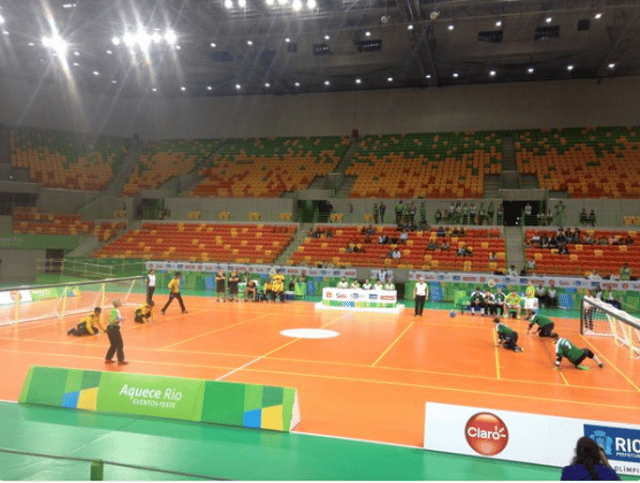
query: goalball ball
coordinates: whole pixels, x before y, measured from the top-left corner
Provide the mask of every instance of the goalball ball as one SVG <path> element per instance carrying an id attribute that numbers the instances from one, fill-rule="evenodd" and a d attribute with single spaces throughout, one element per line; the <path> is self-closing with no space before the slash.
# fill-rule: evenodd
<path id="1" fill-rule="evenodd" d="M 451 311 L 449 314 L 450 317 L 452 318 L 456 316 L 456 312 L 455 311 Z"/>

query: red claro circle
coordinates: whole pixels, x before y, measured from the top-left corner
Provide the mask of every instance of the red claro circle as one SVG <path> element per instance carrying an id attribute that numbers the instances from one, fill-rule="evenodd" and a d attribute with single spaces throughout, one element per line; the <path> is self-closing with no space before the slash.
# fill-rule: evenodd
<path id="1" fill-rule="evenodd" d="M 497 455 L 506 447 L 509 437 L 508 430 L 505 424 L 500 418 L 493 414 L 484 412 L 473 415 L 468 421 L 465 427 L 465 436 L 468 443 L 476 452 L 482 455 L 489 456 Z"/>

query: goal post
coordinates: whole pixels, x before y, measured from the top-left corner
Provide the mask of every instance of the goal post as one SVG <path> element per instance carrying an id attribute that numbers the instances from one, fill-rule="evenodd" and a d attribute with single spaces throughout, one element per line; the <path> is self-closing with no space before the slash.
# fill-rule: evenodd
<path id="1" fill-rule="evenodd" d="M 123 305 L 138 305 L 144 302 L 146 291 L 144 276 L 114 278 L 53 284 L 29 285 L 0 288 L 0 326 L 55 318 L 64 319 L 64 316 L 89 313 L 96 307 L 107 309 L 115 298 L 120 299 Z"/>
<path id="2" fill-rule="evenodd" d="M 640 358 L 640 320 L 623 310 L 617 308 L 608 303 L 590 296 L 586 296 L 582 298 L 580 324 L 580 333 L 583 335 L 612 337 L 617 345 L 629 347 L 630 356 L 634 358 Z"/>

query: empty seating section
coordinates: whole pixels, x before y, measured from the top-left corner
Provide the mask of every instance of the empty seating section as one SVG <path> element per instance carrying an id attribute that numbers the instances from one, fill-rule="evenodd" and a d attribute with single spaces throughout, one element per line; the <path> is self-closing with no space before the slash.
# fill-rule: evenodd
<path id="1" fill-rule="evenodd" d="M 338 267 L 380 267 L 384 266 L 397 268 L 484 272 L 492 272 L 506 269 L 505 245 L 499 229 L 470 229 L 465 231 L 465 236 L 437 236 L 435 228 L 428 232 L 411 232 L 406 243 L 396 245 L 403 256 L 399 259 L 391 259 L 387 257 L 388 252 L 394 247 L 393 240 L 398 238 L 400 233 L 393 228 L 379 226 L 374 228 L 376 234 L 371 237 L 372 243 L 364 243 L 365 236 L 358 227 L 350 227 L 338 228 L 328 225 L 320 228 L 333 230 L 333 238 L 318 238 L 308 237 L 292 256 L 289 263 L 315 265 L 319 263 L 330 263 Z M 438 251 L 426 250 L 430 240 L 441 245 L 445 240 L 450 244 L 450 250 Z M 467 256 L 457 256 L 457 249 L 463 246 L 468 247 L 472 254 Z M 388 236 L 391 244 L 378 244 L 377 239 L 383 232 Z M 354 242 L 361 250 L 356 253 L 345 251 L 350 242 Z M 489 263 L 489 256 L 492 252 L 496 253 L 498 261 Z"/>
<path id="2" fill-rule="evenodd" d="M 205 197 L 278 197 L 284 192 L 307 188 L 316 177 L 328 175 L 337 165 L 350 145 L 350 138 L 330 137 L 318 137 L 316 138 L 261 138 L 245 140 L 236 139 L 228 140 L 214 157 L 212 166 L 199 171 L 204 178 L 191 192 L 192 196 Z"/>
<path id="3" fill-rule="evenodd" d="M 211 157 L 218 149 L 221 142 L 215 139 L 202 139 L 200 140 L 166 140 L 149 143 L 139 157 L 139 162 L 135 167 L 123 189 L 123 196 L 132 196 L 144 189 L 156 189 L 172 177 L 188 173 L 194 170 L 197 165 Z"/>
<path id="4" fill-rule="evenodd" d="M 346 171 L 347 175 L 357 177 L 349 195 L 353 197 L 402 198 L 418 197 L 433 198 L 463 198 L 482 197 L 484 192 L 484 176 L 488 174 L 499 174 L 502 169 L 502 134 L 495 132 L 469 132 L 467 133 L 435 133 L 368 136 L 361 140 Z"/>
<path id="5" fill-rule="evenodd" d="M 41 184 L 43 187 L 93 191 L 104 190 L 116 171 L 122 158 L 131 145 L 128 139 L 111 137 L 95 137 L 90 135 L 23 128 L 12 130 L 10 137 L 10 157 L 12 166 L 16 168 L 28 168 L 30 181 Z"/>
<path id="6" fill-rule="evenodd" d="M 519 131 L 514 134 L 516 156 L 519 172 L 526 174 L 535 174 L 542 189 L 568 192 L 570 197 L 579 198 L 595 198 L 599 197 L 628 198 L 640 196 L 640 127 L 600 127 L 592 128 L 552 129 Z"/>
<path id="7" fill-rule="evenodd" d="M 631 267 L 634 274 L 640 273 L 640 237 L 636 231 L 606 230 L 584 230 L 585 237 L 591 237 L 599 240 L 612 237 L 626 240 L 629 236 L 633 241 L 632 245 L 567 244 L 569 254 L 558 254 L 558 249 L 542 248 L 535 246 L 527 246 L 525 250 L 527 259 L 536 261 L 535 273 L 539 274 L 570 275 L 585 276 L 596 270 L 600 276 L 619 275 L 621 267 L 626 263 Z M 530 240 L 536 232 L 541 236 L 545 233 L 550 238 L 556 231 L 527 229 L 525 233 L 526 240 Z"/>
<path id="8" fill-rule="evenodd" d="M 80 215 L 74 214 L 59 214 L 43 213 L 40 209 L 31 207 L 16 207 L 14 211 L 13 220 L 13 232 L 25 234 L 46 234 L 69 235 L 88 235 L 94 232 L 94 222 L 80 220 Z"/>
<path id="9" fill-rule="evenodd" d="M 255 225 L 196 223 L 166 223 L 144 222 L 141 229 L 131 230 L 112 242 L 95 251 L 95 257 L 107 257 L 140 258 L 164 260 L 217 261 L 224 261 L 240 263 L 272 263 L 281 252 L 290 242 L 296 230 L 295 225 Z"/>
<path id="10" fill-rule="evenodd" d="M 118 233 L 126 228 L 127 223 L 123 221 L 124 222 L 102 222 L 95 228 L 94 233 L 99 241 L 107 241 L 115 237 Z"/>

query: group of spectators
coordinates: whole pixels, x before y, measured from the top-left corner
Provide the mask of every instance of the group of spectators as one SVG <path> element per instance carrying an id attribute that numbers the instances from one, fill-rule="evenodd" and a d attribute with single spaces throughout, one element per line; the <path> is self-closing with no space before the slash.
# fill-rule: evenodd
<path id="1" fill-rule="evenodd" d="M 334 230 L 328 227 L 324 228 L 319 226 L 314 230 L 310 229 L 307 233 L 307 238 L 314 238 L 318 239 L 323 238 L 333 238 Z"/>
<path id="2" fill-rule="evenodd" d="M 470 225 L 490 225 L 494 224 L 494 215 L 496 211 L 493 201 L 489 202 L 487 208 L 482 201 L 477 208 L 474 202 L 469 203 L 458 201 L 452 201 L 448 209 L 441 212 L 439 208 L 434 213 L 435 224 L 444 223 Z M 504 206 L 500 204 L 497 211 L 497 224 L 502 224 L 504 217 Z"/>
<path id="3" fill-rule="evenodd" d="M 596 220 L 595 210 L 594 212 L 593 208 L 588 215 L 587 212 L 585 208 L 584 207 L 579 216 L 581 226 L 582 225 L 588 225 L 595 226 Z"/>

